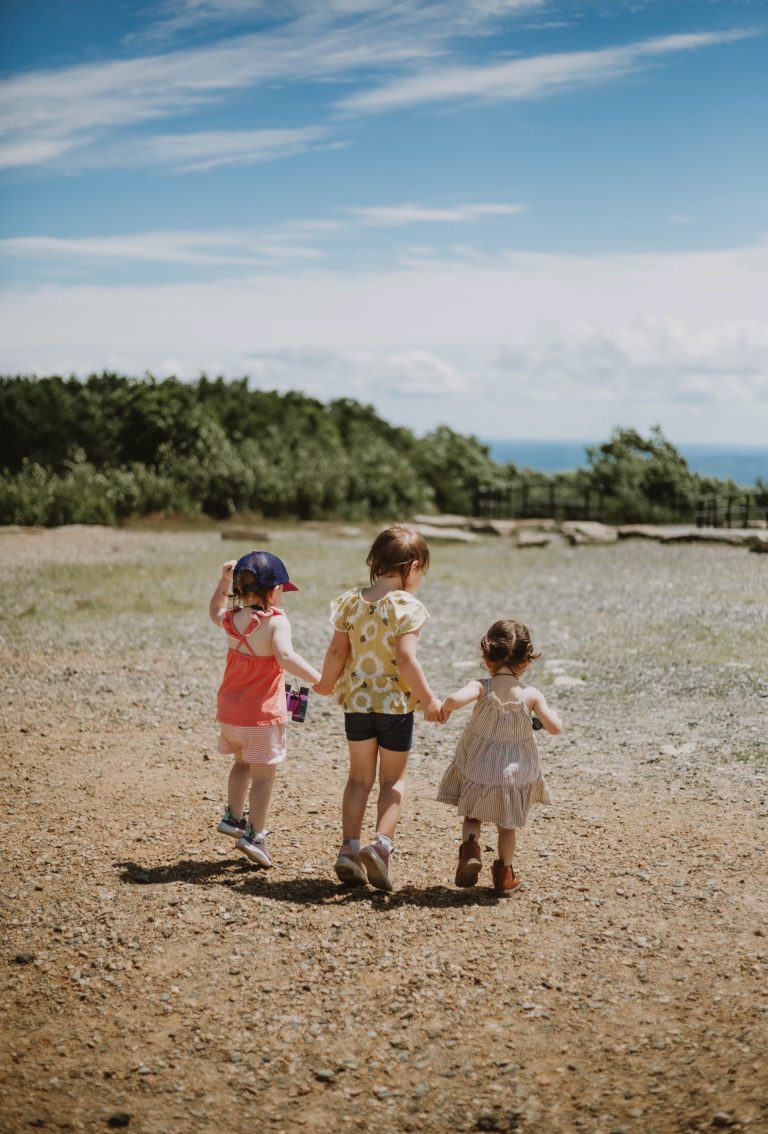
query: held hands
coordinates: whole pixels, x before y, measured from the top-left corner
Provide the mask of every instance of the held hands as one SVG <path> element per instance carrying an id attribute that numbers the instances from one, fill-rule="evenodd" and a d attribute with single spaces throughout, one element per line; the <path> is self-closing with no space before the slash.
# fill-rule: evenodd
<path id="1" fill-rule="evenodd" d="M 438 722 L 440 718 L 441 704 L 438 698 L 433 695 L 428 703 L 424 707 L 424 717 L 427 722 Z"/>
<path id="2" fill-rule="evenodd" d="M 441 706 L 437 721 L 442 724 L 446 723 L 450 716 L 452 710 L 446 708 L 446 701 Z"/>

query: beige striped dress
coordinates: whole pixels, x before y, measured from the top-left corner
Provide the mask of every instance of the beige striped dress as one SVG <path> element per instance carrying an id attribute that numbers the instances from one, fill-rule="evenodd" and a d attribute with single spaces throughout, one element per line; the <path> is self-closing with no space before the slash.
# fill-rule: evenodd
<path id="1" fill-rule="evenodd" d="M 536 803 L 551 804 L 550 794 L 541 774 L 538 751 L 529 711 L 524 699 L 502 703 L 490 687 L 490 678 L 482 681 L 484 693 L 479 699 L 459 741 L 455 755 L 444 775 L 437 793 L 436 800 L 457 806 L 458 815 L 496 824 L 505 828 L 524 827 L 530 807 Z"/>

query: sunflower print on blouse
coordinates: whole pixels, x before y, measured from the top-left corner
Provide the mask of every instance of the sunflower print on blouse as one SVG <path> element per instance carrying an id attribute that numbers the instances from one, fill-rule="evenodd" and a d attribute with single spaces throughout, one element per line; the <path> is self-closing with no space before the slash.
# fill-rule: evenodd
<path id="1" fill-rule="evenodd" d="M 343 593 L 331 603 L 331 622 L 335 629 L 348 634 L 352 649 L 344 670 L 333 691 L 345 712 L 377 712 L 400 715 L 412 711 L 418 703 L 410 688 L 398 674 L 395 660 L 397 639 L 405 634 L 419 630 L 429 618 L 426 608 L 414 595 L 402 590 L 393 590 L 377 602 L 364 600 L 361 587 Z"/>

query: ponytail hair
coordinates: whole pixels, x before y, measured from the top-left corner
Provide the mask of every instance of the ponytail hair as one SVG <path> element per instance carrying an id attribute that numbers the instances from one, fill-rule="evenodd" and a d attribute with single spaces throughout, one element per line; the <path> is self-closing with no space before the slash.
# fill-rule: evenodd
<path id="1" fill-rule="evenodd" d="M 370 581 L 372 586 L 379 577 L 399 571 L 402 584 L 405 585 L 410 567 L 415 561 L 426 573 L 430 562 L 430 554 L 428 546 L 422 535 L 414 529 L 401 524 L 395 524 L 379 533 L 370 548 L 366 561 L 370 571 Z"/>
<path id="2" fill-rule="evenodd" d="M 497 670 L 506 667 L 513 672 L 523 665 L 537 660 L 542 654 L 535 652 L 528 628 L 522 624 L 512 620 L 499 620 L 492 625 L 482 639 L 480 644 L 483 657 L 489 670 L 493 673 Z"/>

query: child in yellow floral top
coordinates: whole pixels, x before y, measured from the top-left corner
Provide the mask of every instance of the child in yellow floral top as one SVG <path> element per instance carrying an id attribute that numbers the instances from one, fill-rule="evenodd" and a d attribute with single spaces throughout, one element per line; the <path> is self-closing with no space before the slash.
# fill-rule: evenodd
<path id="1" fill-rule="evenodd" d="M 350 752 L 350 770 L 342 801 L 343 840 L 334 868 L 341 881 L 391 890 L 390 858 L 395 830 L 401 813 L 407 762 L 412 742 L 414 708 L 420 703 L 427 721 L 437 721 L 441 704 L 429 687 L 416 655 L 420 630 L 430 615 L 415 595 L 429 566 L 429 548 L 418 531 L 396 524 L 380 533 L 370 548 L 366 562 L 370 569 L 370 586 L 349 590 L 331 602 L 331 619 L 334 630 L 316 692 L 327 694 L 334 692 L 345 713 L 345 730 Z M 361 831 L 368 799 L 376 778 L 377 766 L 379 774 L 376 835 L 372 843 L 361 850 Z"/>

